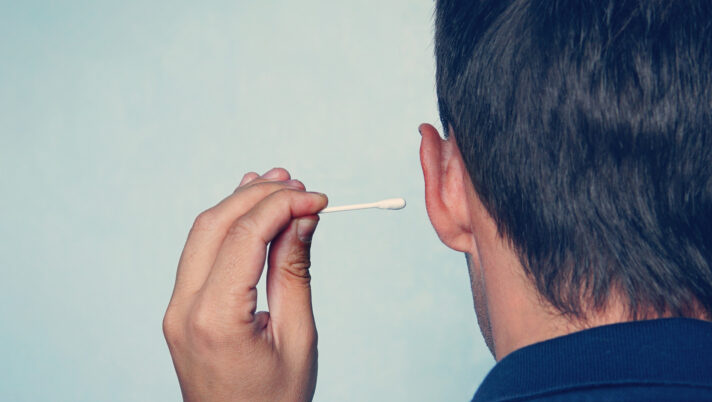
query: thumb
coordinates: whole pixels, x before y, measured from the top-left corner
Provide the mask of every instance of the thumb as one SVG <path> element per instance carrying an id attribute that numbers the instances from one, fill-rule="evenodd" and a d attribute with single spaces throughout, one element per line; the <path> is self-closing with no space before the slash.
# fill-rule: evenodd
<path id="1" fill-rule="evenodd" d="M 277 346 L 284 342 L 291 344 L 306 344 L 316 340 L 316 332 L 311 301 L 310 274 L 309 269 L 311 264 L 310 257 L 311 239 L 319 220 L 318 216 L 313 215 L 292 220 L 290 225 L 271 243 L 268 260 L 267 287 L 267 299 L 272 323 L 273 333 Z"/>

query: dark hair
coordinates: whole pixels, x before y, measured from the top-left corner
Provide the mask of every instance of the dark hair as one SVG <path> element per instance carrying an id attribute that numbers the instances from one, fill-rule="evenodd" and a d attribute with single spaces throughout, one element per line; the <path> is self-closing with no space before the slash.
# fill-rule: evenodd
<path id="1" fill-rule="evenodd" d="M 475 189 L 503 235 L 511 242 L 542 297 L 566 315 L 582 318 L 591 310 L 602 311 L 612 295 L 622 296 L 632 319 L 665 314 L 675 316 L 712 315 L 712 2 L 705 0 L 573 0 L 569 1 L 547 0 L 438 0 L 436 7 L 437 92 L 443 128 L 452 127 Z"/>

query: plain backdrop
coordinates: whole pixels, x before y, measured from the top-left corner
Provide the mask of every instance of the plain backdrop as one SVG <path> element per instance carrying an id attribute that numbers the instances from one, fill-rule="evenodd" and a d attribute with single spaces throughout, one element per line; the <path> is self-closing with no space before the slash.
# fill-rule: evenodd
<path id="1" fill-rule="evenodd" d="M 405 0 L 373 1 L 94 1 L 23 1 L 0 4 L 0 318 L 0 401 L 178 401 L 181 393 L 160 326 L 172 289 L 177 261 L 194 217 L 230 193 L 247 170 L 262 173 L 275 165 L 287 168 L 310 189 L 327 193 L 333 206 L 402 196 L 409 202 L 405 210 L 350 212 L 323 216 L 313 242 L 313 300 L 319 336 L 319 374 L 315 401 L 425 401 L 468 400 L 493 363 L 477 329 L 464 257 L 440 244 L 426 216 L 418 157 L 418 123 L 438 121 L 433 58 L 433 2 Z M 260 309 L 267 308 L 261 291 Z"/>

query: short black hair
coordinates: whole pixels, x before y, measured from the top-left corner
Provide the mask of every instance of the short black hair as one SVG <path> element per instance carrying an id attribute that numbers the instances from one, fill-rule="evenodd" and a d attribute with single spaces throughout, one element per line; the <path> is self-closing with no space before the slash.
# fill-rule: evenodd
<path id="1" fill-rule="evenodd" d="M 436 0 L 436 45 L 438 103 L 444 128 L 452 127 L 475 189 L 502 235 L 511 242 L 539 293 L 561 313 L 583 319 L 589 311 L 602 311 L 613 294 L 622 296 L 632 319 L 659 315 L 712 317 L 712 2 L 705 0 L 491 0 Z"/>

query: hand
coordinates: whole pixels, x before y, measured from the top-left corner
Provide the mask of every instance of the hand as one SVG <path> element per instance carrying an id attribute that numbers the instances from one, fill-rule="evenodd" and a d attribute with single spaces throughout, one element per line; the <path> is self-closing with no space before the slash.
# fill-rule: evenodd
<path id="1" fill-rule="evenodd" d="M 163 321 L 163 328 L 185 401 L 311 401 L 315 390 L 317 369 L 317 336 L 311 304 L 309 258 L 311 237 L 318 221 L 316 213 L 326 206 L 327 198 L 322 194 L 306 192 L 303 184 L 291 178 L 285 169 L 273 169 L 260 177 L 255 173 L 248 173 L 233 194 L 198 216 L 190 232 L 179 263 L 174 291 Z M 267 296 L 269 312 L 255 313 L 257 301 L 256 286 L 268 257 Z"/>

